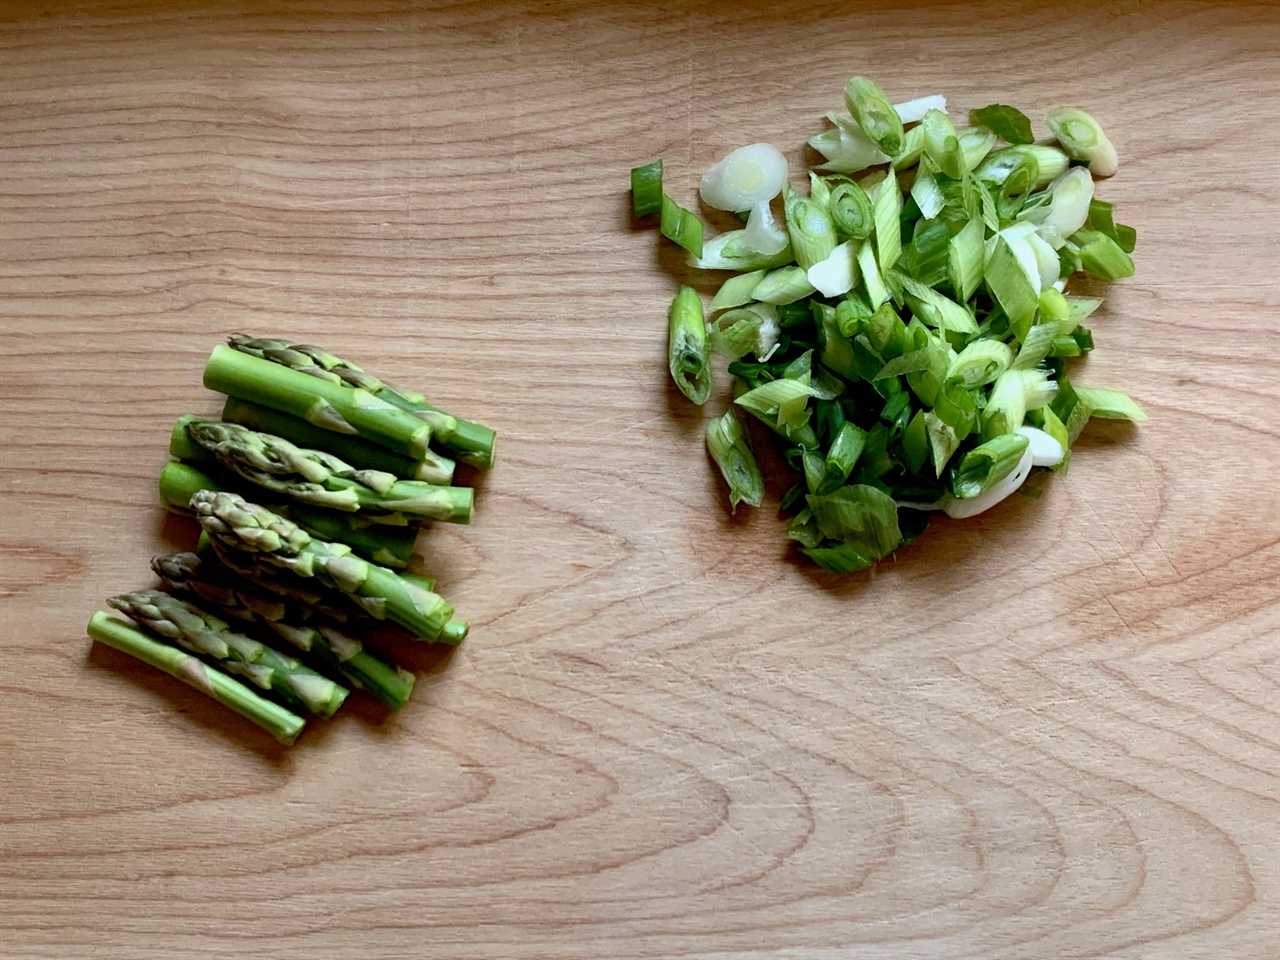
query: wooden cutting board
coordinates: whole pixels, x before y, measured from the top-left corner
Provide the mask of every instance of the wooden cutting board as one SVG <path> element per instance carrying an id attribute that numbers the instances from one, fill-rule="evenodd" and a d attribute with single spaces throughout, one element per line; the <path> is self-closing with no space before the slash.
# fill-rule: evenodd
<path id="1" fill-rule="evenodd" d="M 597 3 L 464 3 L 412 10 L 382 4 L 79 4 L 74 16 L 6 4 L 0 31 L 0 954 L 6 958 L 874 958 L 1272 958 L 1280 947 L 1280 450 L 1275 236 L 1280 218 L 1280 7 L 1263 3 L 725 4 L 714 10 L 606 1 Z M 627 169 L 661 155 L 674 196 L 692 204 L 700 171 L 729 148 L 758 139 L 784 145 L 799 170 L 802 144 L 854 71 L 874 75 L 895 98 L 946 91 L 956 112 L 998 99 L 1022 105 L 1037 121 L 1064 99 L 1091 108 L 1111 131 L 1124 163 L 1100 191 L 1139 232 L 1138 276 L 1111 288 L 1083 381 L 1129 388 L 1152 415 L 1146 426 L 1091 424 L 1070 469 L 971 523 L 941 523 L 874 573 L 836 579 L 793 562 L 772 507 L 731 518 L 702 448 L 702 419 L 722 410 L 725 381 L 704 411 L 691 408 L 666 383 L 664 317 L 683 259 L 627 216 Z M 209 348 L 237 329 L 317 340 L 500 430 L 499 467 L 482 482 L 475 525 L 431 531 L 422 550 L 474 633 L 452 658 L 421 648 L 396 653 L 422 672 L 416 700 L 392 720 L 358 702 L 286 750 L 183 686 L 86 641 L 83 624 L 108 594 L 149 584 L 149 555 L 191 543 L 191 525 L 162 515 L 152 489 L 174 417 L 218 409 L 198 381 Z"/>

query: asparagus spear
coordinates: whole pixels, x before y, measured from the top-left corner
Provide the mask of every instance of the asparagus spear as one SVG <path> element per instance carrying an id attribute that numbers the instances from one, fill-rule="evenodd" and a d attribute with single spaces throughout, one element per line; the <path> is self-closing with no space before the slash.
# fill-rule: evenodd
<path id="1" fill-rule="evenodd" d="M 327 669 L 337 673 L 353 686 L 367 691 L 392 709 L 399 709 L 407 700 L 414 686 L 414 675 L 383 660 L 364 649 L 362 643 L 336 627 L 312 621 L 312 608 L 232 580 L 218 564 L 205 561 L 196 553 L 176 553 L 152 558 L 152 569 L 172 589 L 190 594 L 227 617 L 266 627 L 301 651 L 323 662 Z"/>
<path id="2" fill-rule="evenodd" d="M 454 461 L 430 449 L 421 460 L 415 460 L 354 436 L 336 433 L 314 426 L 306 421 L 264 406 L 228 396 L 222 411 L 222 419 L 261 432 L 276 435 L 299 446 L 321 450 L 335 455 L 359 468 L 384 471 L 405 479 L 444 485 L 452 483 L 456 465 Z"/>
<path id="3" fill-rule="evenodd" d="M 220 702 L 265 730 L 284 745 L 292 744 L 304 726 L 303 718 L 255 693 L 243 684 L 219 670 L 212 668 L 180 649 L 153 640 L 134 626 L 100 611 L 93 614 L 86 628 L 90 637 L 121 651 L 180 680 Z"/>
<path id="4" fill-rule="evenodd" d="M 111 597 L 107 604 L 128 616 L 144 629 L 193 653 L 219 661 L 225 669 L 245 677 L 262 690 L 270 690 L 290 706 L 300 706 L 314 714 L 330 717 L 348 696 L 347 689 L 287 656 L 243 634 L 231 630 L 226 622 L 204 610 L 162 591 L 148 590 Z"/>
<path id="5" fill-rule="evenodd" d="M 286 440 L 234 424 L 185 415 L 178 420 L 171 434 L 170 453 L 182 460 L 200 462 L 209 459 L 245 481 L 280 495 L 312 506 L 362 514 L 375 522 L 400 525 L 428 520 L 469 523 L 473 512 L 473 490 L 465 487 L 438 486 L 417 481 L 398 480 L 394 474 L 371 470 L 358 470 L 333 455 L 296 446 Z"/>
<path id="6" fill-rule="evenodd" d="M 203 382 L 210 389 L 260 404 L 303 419 L 315 426 L 348 435 L 356 435 L 410 457 L 420 459 L 427 453 L 430 436 L 430 425 L 414 415 L 367 391 L 313 376 L 220 344 L 212 353 L 205 367 Z"/>
<path id="7" fill-rule="evenodd" d="M 267 360 L 304 374 L 333 383 L 342 383 L 358 388 L 413 414 L 430 425 L 432 441 L 469 465 L 484 469 L 493 465 L 496 435 L 493 430 L 481 424 L 456 417 L 430 404 L 423 395 L 401 389 L 372 376 L 358 366 L 319 347 L 276 338 L 258 338 L 234 334 L 229 340 L 230 347 L 240 352 Z"/>
<path id="8" fill-rule="evenodd" d="M 418 530 L 370 523 L 358 516 L 310 507 L 300 504 L 272 508 L 286 515 L 309 533 L 320 538 L 345 543 L 365 556 L 385 566 L 397 568 L 406 568 L 413 555 Z M 228 484 L 188 464 L 174 461 L 164 465 L 159 478 L 159 492 L 162 503 L 170 510 L 190 514 L 190 498 L 201 489 L 221 490 Z"/>
<path id="9" fill-rule="evenodd" d="M 465 625 L 449 627 L 453 608 L 441 597 L 397 576 L 394 571 L 351 555 L 349 546 L 313 539 L 299 526 L 265 508 L 230 493 L 201 490 L 192 497 L 191 506 L 211 541 L 228 549 L 251 553 L 269 564 L 302 577 L 313 578 L 354 598 L 366 612 L 377 619 L 390 619 L 424 640 L 457 643 L 465 636 Z"/>

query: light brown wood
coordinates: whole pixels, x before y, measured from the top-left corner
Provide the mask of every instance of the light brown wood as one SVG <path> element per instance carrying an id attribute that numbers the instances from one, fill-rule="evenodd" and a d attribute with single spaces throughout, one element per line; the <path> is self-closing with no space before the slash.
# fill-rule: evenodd
<path id="1" fill-rule="evenodd" d="M 9 4 L 0 28 L 0 946 L 3 958 L 872 958 L 1272 958 L 1280 947 L 1280 452 L 1275 238 L 1280 217 L 1280 8 L 1266 4 L 877 4 L 734 3 L 712 11 L 605 3 L 463 3 L 411 10 L 380 5 L 81 4 L 73 16 Z M 852 72 L 870 73 L 898 98 L 945 90 L 958 110 L 999 99 L 1020 104 L 1038 119 L 1061 99 L 1092 108 L 1112 132 L 1124 162 L 1101 191 L 1140 232 L 1139 276 L 1110 290 L 1085 380 L 1129 387 L 1153 416 L 1142 429 L 1093 424 L 1069 471 L 973 522 L 941 524 L 874 574 L 832 579 L 789 561 L 773 509 L 731 519 L 702 449 L 701 417 L 666 385 L 663 318 L 681 258 L 627 218 L 627 168 L 662 155 L 675 196 L 691 202 L 700 169 L 731 146 L 759 139 L 798 149 Z M 82 624 L 107 594 L 148 583 L 147 558 L 191 535 L 154 505 L 153 482 L 174 416 L 217 409 L 198 377 L 211 344 L 239 329 L 305 335 L 496 427 L 503 439 L 473 527 L 435 530 L 424 548 L 474 634 L 453 658 L 402 650 L 424 673 L 416 700 L 392 721 L 358 704 L 287 751 L 181 685 L 87 642 Z"/>

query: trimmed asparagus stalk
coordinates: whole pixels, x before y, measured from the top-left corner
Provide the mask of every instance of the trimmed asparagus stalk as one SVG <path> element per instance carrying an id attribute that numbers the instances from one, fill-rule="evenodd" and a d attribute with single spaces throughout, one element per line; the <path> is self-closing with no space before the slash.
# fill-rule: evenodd
<path id="1" fill-rule="evenodd" d="M 358 366 L 319 347 L 276 338 L 258 338 L 235 334 L 228 341 L 233 349 L 277 364 L 315 378 L 364 390 L 370 394 L 414 415 L 430 425 L 432 442 L 471 466 L 486 470 L 493 465 L 496 436 L 493 430 L 481 424 L 458 418 L 431 404 L 423 395 L 398 388 L 368 373 Z"/>
<path id="2" fill-rule="evenodd" d="M 261 432 L 276 435 L 299 446 L 321 450 L 337 456 L 358 468 L 384 471 L 405 479 L 444 485 L 452 483 L 456 462 L 430 449 L 421 460 L 415 460 L 354 436 L 337 433 L 314 426 L 306 421 L 264 406 L 228 396 L 222 411 L 222 419 Z"/>
<path id="3" fill-rule="evenodd" d="M 272 507 L 286 515 L 309 533 L 322 539 L 344 543 L 365 556 L 382 565 L 399 569 L 407 566 L 413 557 L 417 533 L 416 528 L 404 528 L 372 523 L 359 517 L 297 504 Z M 158 485 L 161 502 L 170 510 L 190 515 L 190 499 L 201 489 L 222 490 L 228 487 L 222 476 L 215 477 L 187 463 L 171 461 L 161 471 Z"/>
<path id="4" fill-rule="evenodd" d="M 425 421 L 366 391 L 307 374 L 220 344 L 211 354 L 205 368 L 203 382 L 209 389 L 263 405 L 300 418 L 316 426 L 342 434 L 355 435 L 415 459 L 421 459 L 428 450 L 430 427 Z"/>
<path id="5" fill-rule="evenodd" d="M 195 553 L 178 553 L 152 558 L 152 570 L 172 589 L 190 594 L 228 618 L 265 627 L 302 652 L 322 662 L 328 670 L 336 673 L 353 686 L 367 691 L 393 710 L 398 709 L 408 700 L 414 685 L 414 675 L 366 651 L 361 642 L 333 626 L 311 621 L 312 609 L 233 580 L 218 564 L 207 562 Z"/>
<path id="6" fill-rule="evenodd" d="M 148 590 L 111 597 L 107 604 L 128 616 L 144 629 L 193 653 L 218 661 L 224 669 L 244 677 L 260 689 L 272 692 L 290 707 L 301 707 L 314 714 L 329 717 L 340 707 L 348 694 L 347 689 L 266 645 L 231 629 L 227 623 L 209 612 L 162 591 Z"/>
<path id="7" fill-rule="evenodd" d="M 460 523 L 470 523 L 473 511 L 473 490 L 466 487 L 440 486 L 395 478 L 394 474 L 372 470 L 358 470 L 330 453 L 298 447 L 281 438 L 251 430 L 236 423 L 226 423 L 185 415 L 177 421 L 171 435 L 170 454 L 181 459 L 199 463 L 209 459 L 250 484 L 310 506 L 353 513 L 358 512 L 375 522 L 401 525 L 431 520 Z"/>
<path id="8" fill-rule="evenodd" d="M 94 640 L 106 644 L 178 679 L 223 704 L 268 732 L 279 742 L 288 745 L 293 743 L 305 724 L 303 718 L 255 693 L 237 680 L 180 649 L 154 640 L 134 626 L 100 611 L 93 614 L 87 626 L 87 633 Z"/>
<path id="9" fill-rule="evenodd" d="M 313 539 L 298 525 L 235 494 L 202 489 L 193 496 L 191 506 L 211 540 L 229 549 L 251 553 L 273 566 L 305 578 L 314 578 L 353 597 L 366 612 L 377 619 L 389 619 L 426 641 L 459 642 L 458 629 L 448 627 L 454 609 L 443 598 L 398 577 L 394 571 L 352 555 L 348 546 Z"/>

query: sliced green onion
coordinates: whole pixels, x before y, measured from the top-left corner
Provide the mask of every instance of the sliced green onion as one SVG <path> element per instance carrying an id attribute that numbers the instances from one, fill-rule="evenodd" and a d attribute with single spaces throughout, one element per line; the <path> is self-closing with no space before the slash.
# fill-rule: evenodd
<path id="1" fill-rule="evenodd" d="M 845 574 L 856 572 L 873 566 L 879 559 L 856 544 L 847 542 L 802 548 L 802 552 L 818 566 L 832 573 Z"/>
<path id="2" fill-rule="evenodd" d="M 1102 299 L 1094 297 L 1066 296 L 1065 300 L 1069 310 L 1069 316 L 1076 326 L 1081 324 L 1097 310 L 1102 304 Z"/>
<path id="3" fill-rule="evenodd" d="M 867 436 L 866 432 L 853 424 L 845 422 L 838 430 L 828 450 L 825 461 L 827 484 L 833 483 L 837 487 L 845 482 L 852 472 L 865 446 Z"/>
<path id="4" fill-rule="evenodd" d="M 745 228 L 744 241 L 750 248 L 763 255 L 770 256 L 781 253 L 788 247 L 789 239 L 786 230 L 775 221 L 770 202 L 764 201 L 752 207 Z"/>
<path id="5" fill-rule="evenodd" d="M 1004 311 L 1015 328 L 1028 325 L 1033 317 L 1038 304 L 1038 291 L 1007 240 L 997 235 L 992 251 L 986 258 L 984 270 L 984 280 L 988 289 Z"/>
<path id="6" fill-rule="evenodd" d="M 872 202 L 865 192 L 857 183 L 850 180 L 845 180 L 830 188 L 828 210 L 838 232 L 848 238 L 860 240 L 870 236 L 874 227 L 874 214 Z"/>
<path id="7" fill-rule="evenodd" d="M 846 107 L 863 131 L 886 155 L 893 156 L 901 149 L 903 136 L 903 121 L 878 85 L 864 77 L 856 76 L 849 79 L 845 89 Z"/>
<path id="8" fill-rule="evenodd" d="M 882 273 L 893 267 L 900 255 L 902 247 L 900 218 L 902 206 L 902 198 L 894 171 L 891 167 L 883 180 L 879 184 L 874 201 L 875 238 L 878 264 Z"/>
<path id="9" fill-rule="evenodd" d="M 753 291 L 752 298 L 763 303 L 776 304 L 788 304 L 809 296 L 814 292 L 815 288 L 807 278 L 805 269 L 795 265 L 776 269 L 766 274 Z"/>
<path id="10" fill-rule="evenodd" d="M 1052 466 L 1053 470 L 1057 471 L 1065 469 L 1070 459 L 1070 440 L 1066 426 L 1050 406 L 1046 405 L 1038 410 L 1028 414 L 1028 420 L 1034 419 L 1039 424 L 1039 428 L 1055 440 L 1062 451 L 1062 456 L 1058 463 Z"/>
<path id="11" fill-rule="evenodd" d="M 947 109 L 947 101 L 945 96 L 938 94 L 921 97 L 892 105 L 903 124 L 917 123 L 922 120 L 927 112 L 932 109 L 936 109 L 945 113 Z"/>
<path id="12" fill-rule="evenodd" d="M 775 254 L 764 254 L 753 248 L 745 228 L 718 235 L 706 243 L 700 257 L 693 261 L 693 266 L 703 269 L 750 271 L 780 267 L 793 262 L 794 258 L 789 244 L 781 251 Z"/>
<path id="13" fill-rule="evenodd" d="M 914 314 L 926 324 L 941 330 L 964 335 L 976 334 L 979 330 L 974 316 L 967 308 L 936 291 L 909 277 L 899 274 L 898 277 Z"/>
<path id="14" fill-rule="evenodd" d="M 885 285 L 876 260 L 875 251 L 870 242 L 863 242 L 858 248 L 857 261 L 863 284 L 867 294 L 867 300 L 871 308 L 875 309 L 887 301 L 891 297 Z"/>
<path id="15" fill-rule="evenodd" d="M 1094 198 L 1090 203 L 1086 224 L 1091 229 L 1098 230 L 1113 238 L 1125 253 L 1132 253 L 1136 245 L 1136 231 L 1133 227 L 1114 223 L 1113 216 L 1113 207 L 1111 203 Z"/>
<path id="16" fill-rule="evenodd" d="M 1145 422 L 1148 418 L 1144 410 L 1124 392 L 1115 389 L 1086 387 L 1077 385 L 1074 389 L 1079 402 L 1085 405 L 1091 417 L 1116 420 L 1126 420 L 1136 423 Z"/>
<path id="17" fill-rule="evenodd" d="M 983 223 L 972 218 L 948 243 L 948 273 L 952 287 L 961 303 L 971 298 L 982 281 L 985 255 Z"/>
<path id="18" fill-rule="evenodd" d="M 763 303 L 753 303 L 748 306 L 727 311 L 721 314 L 708 324 L 709 344 L 712 351 L 731 360 L 737 360 L 751 352 L 763 360 L 769 356 L 778 342 L 780 330 L 776 309 L 772 305 Z"/>
<path id="19" fill-rule="evenodd" d="M 1111 281 L 1131 277 L 1134 273 L 1134 264 L 1128 254 L 1110 237 L 1099 231 L 1085 229 L 1077 232 L 1070 239 L 1077 248 L 1076 253 L 1085 272 L 1100 279 Z"/>
<path id="20" fill-rule="evenodd" d="M 1118 171 L 1118 158 L 1115 148 L 1095 119 L 1083 110 L 1070 107 L 1060 107 L 1050 112 L 1047 121 L 1053 134 L 1068 155 L 1073 159 L 1088 163 L 1091 172 L 1098 177 L 1110 177 Z"/>
<path id="21" fill-rule="evenodd" d="M 826 161 L 820 168 L 834 173 L 855 173 L 875 165 L 886 162 L 890 159 L 862 130 L 852 119 L 829 113 L 828 118 L 835 124 L 834 128 L 811 137 L 808 142 L 811 147 L 823 155 Z"/>
<path id="22" fill-rule="evenodd" d="M 924 152 L 924 129 L 920 126 L 916 126 L 904 133 L 902 148 L 891 159 L 892 166 L 896 169 L 900 170 L 909 168 L 917 163 Z"/>
<path id="23" fill-rule="evenodd" d="M 858 265 L 858 249 L 867 247 L 867 244 L 859 244 L 853 241 L 846 241 L 834 247 L 827 257 L 810 267 L 806 274 L 807 284 L 827 298 L 841 296 L 850 291 L 858 283 L 860 276 Z"/>
<path id="24" fill-rule="evenodd" d="M 739 396 L 734 402 L 774 429 L 788 434 L 807 426 L 810 414 L 807 406 L 809 398 L 815 395 L 815 391 L 809 384 L 793 379 L 779 379 L 767 382 Z"/>
<path id="25" fill-rule="evenodd" d="M 875 487 L 864 484 L 847 485 L 827 495 L 810 495 L 805 499 L 824 537 L 852 544 L 876 558 L 888 555 L 901 543 L 901 536 L 897 516 L 897 506 L 891 497 Z"/>
<path id="26" fill-rule="evenodd" d="M 950 517 L 961 519 L 976 515 L 994 506 L 1017 490 L 1029 475 L 1032 467 L 1032 456 L 1027 438 L 1014 434 L 991 441 L 991 449 L 984 445 L 969 452 L 953 476 L 953 496 L 945 499 L 943 508 Z M 961 496 L 959 490 L 963 490 L 969 495 Z M 1022 448 L 1018 455 L 1019 440 Z"/>
<path id="27" fill-rule="evenodd" d="M 983 386 L 994 381 L 1010 367 L 1014 359 L 1013 351 L 1007 344 L 997 340 L 984 338 L 973 341 L 951 360 L 946 373 L 946 380 L 957 380 L 968 388 Z"/>
<path id="28" fill-rule="evenodd" d="M 671 306 L 669 314 L 669 340 L 668 351 L 669 369 L 673 380 L 684 395 L 698 406 L 706 401 L 710 390 L 711 380 L 706 327 L 701 302 L 695 290 L 686 286 L 680 289 Z"/>
<path id="29" fill-rule="evenodd" d="M 734 212 L 748 210 L 777 196 L 786 182 L 789 166 L 782 153 L 771 144 L 757 143 L 737 148 L 706 171 L 701 180 L 700 193 L 704 202 L 714 208 Z"/>
<path id="30" fill-rule="evenodd" d="M 994 147 L 997 139 L 996 135 L 989 130 L 979 127 L 967 127 L 958 130 L 957 135 L 964 161 L 965 171 L 973 171 L 982 163 Z"/>
<path id="31" fill-rule="evenodd" d="M 764 482 L 747 433 L 731 407 L 722 416 L 709 421 L 706 436 L 706 444 L 709 452 L 729 487 L 731 510 L 735 510 L 741 502 L 756 508 L 763 502 Z"/>
<path id="32" fill-rule="evenodd" d="M 661 205 L 660 231 L 662 235 L 676 243 L 697 258 L 703 256 L 703 224 L 695 214 L 679 206 L 669 195 L 663 194 Z"/>
<path id="33" fill-rule="evenodd" d="M 767 273 L 763 269 L 734 276 L 725 281 L 715 295 L 710 305 L 710 312 L 712 313 L 746 304 L 753 300 L 752 292 Z"/>
<path id="34" fill-rule="evenodd" d="M 975 171 L 975 175 L 989 182 L 1002 183 L 1011 170 L 1023 163 L 1022 157 L 1031 157 L 1035 162 L 1037 175 L 1033 188 L 1038 189 L 1046 186 L 1067 170 L 1071 160 L 1062 150 L 1046 145 L 1028 144 L 1008 147 L 993 151 Z"/>
<path id="35" fill-rule="evenodd" d="M 1015 432 L 1023 423 L 1027 411 L 1041 407 L 1052 399 L 1057 386 L 1052 380 L 1048 371 L 1009 369 L 997 379 L 982 414 L 982 437 L 986 439 Z"/>
<path id="36" fill-rule="evenodd" d="M 1034 140 L 1030 119 L 1015 107 L 998 103 L 970 111 L 969 117 L 972 124 L 986 128 L 1002 139 L 1011 144 L 1031 144 Z"/>
<path id="37" fill-rule="evenodd" d="M 911 195 L 925 220 L 934 220 L 942 210 L 946 201 L 942 192 L 932 171 L 922 165 L 911 188 Z"/>
<path id="38" fill-rule="evenodd" d="M 1040 208 L 1035 219 L 1037 233 L 1056 250 L 1062 247 L 1070 236 L 1080 230 L 1088 219 L 1094 192 L 1094 180 L 1087 170 L 1077 167 L 1069 170 L 1051 185 L 1048 206 Z"/>
<path id="39" fill-rule="evenodd" d="M 954 429 L 940 418 L 931 410 L 925 413 L 925 426 L 936 477 L 940 477 L 943 468 L 958 448 L 960 441 Z"/>
<path id="40" fill-rule="evenodd" d="M 830 204 L 831 190 L 827 182 L 814 171 L 809 171 L 810 185 L 810 198 L 816 203 L 829 210 Z"/>
<path id="41" fill-rule="evenodd" d="M 806 270 L 829 256 L 837 244 L 835 226 L 827 209 L 810 198 L 800 195 L 788 186 L 783 193 L 787 225 L 796 262 Z"/>
<path id="42" fill-rule="evenodd" d="M 922 122 L 924 133 L 925 153 L 940 172 L 953 179 L 959 179 L 965 174 L 964 158 L 954 124 L 946 114 L 935 109 L 927 112 Z"/>
<path id="43" fill-rule="evenodd" d="M 638 218 L 659 212 L 662 208 L 662 185 L 663 167 L 661 159 L 631 169 L 631 186 L 633 206 L 633 215 Z"/>
<path id="44" fill-rule="evenodd" d="M 974 498 L 986 492 L 1011 473 L 1028 450 L 1029 444 L 1027 437 L 1014 433 L 1008 433 L 986 441 L 966 454 L 954 470 L 952 478 L 952 491 L 954 496 L 960 499 Z"/>

